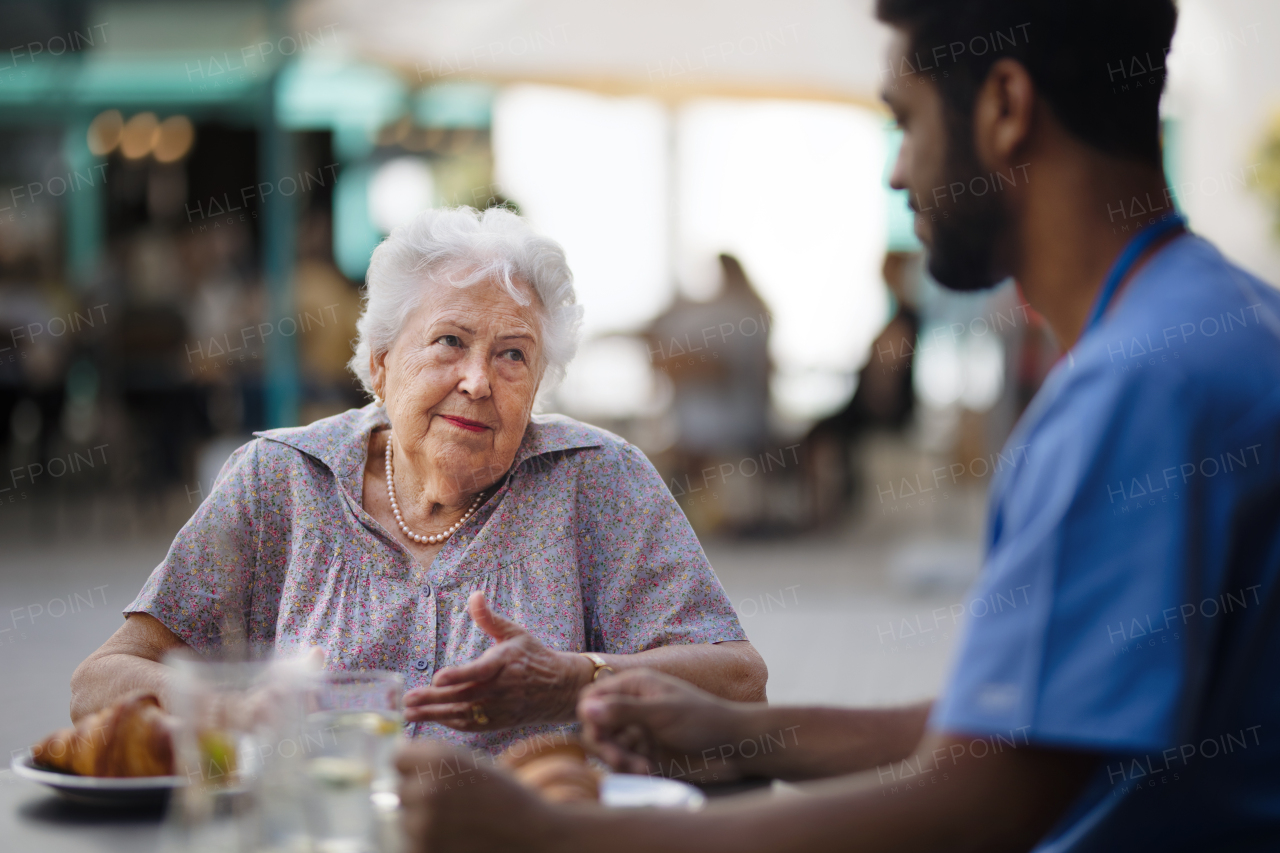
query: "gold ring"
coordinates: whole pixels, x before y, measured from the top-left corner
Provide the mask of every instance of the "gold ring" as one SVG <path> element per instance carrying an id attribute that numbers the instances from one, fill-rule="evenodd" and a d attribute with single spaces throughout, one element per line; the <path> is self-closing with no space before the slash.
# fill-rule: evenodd
<path id="1" fill-rule="evenodd" d="M 479 725 L 487 725 L 490 721 L 488 717 L 485 713 L 481 704 L 477 703 L 473 703 L 471 707 L 472 715 L 474 722 Z"/>

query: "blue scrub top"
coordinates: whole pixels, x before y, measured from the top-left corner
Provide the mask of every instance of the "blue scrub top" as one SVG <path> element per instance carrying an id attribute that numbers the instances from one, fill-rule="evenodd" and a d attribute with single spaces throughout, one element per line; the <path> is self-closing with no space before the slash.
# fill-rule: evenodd
<path id="1" fill-rule="evenodd" d="M 1280 850 L 1280 293 L 1232 264 L 1201 238 L 1185 234 L 1169 243 L 1139 270 L 1105 316 L 1053 370 L 1006 445 L 1024 449 L 1023 463 L 1004 467 L 992 484 L 986 565 L 976 587 L 957 661 L 930 720 L 934 729 L 984 736 L 993 744 L 1021 743 L 1101 753 L 1104 763 L 1080 799 L 1037 850 L 1160 850 Z"/>

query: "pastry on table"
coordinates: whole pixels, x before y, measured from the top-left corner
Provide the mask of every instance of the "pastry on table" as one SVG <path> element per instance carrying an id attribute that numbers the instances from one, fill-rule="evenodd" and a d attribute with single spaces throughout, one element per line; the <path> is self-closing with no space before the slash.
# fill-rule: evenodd
<path id="1" fill-rule="evenodd" d="M 109 777 L 143 777 L 172 775 L 174 767 L 171 719 L 163 710 L 155 694 L 135 692 L 100 710 L 81 719 L 75 726 L 54 732 L 32 749 L 33 762 L 41 767 L 84 776 Z"/>
<path id="2" fill-rule="evenodd" d="M 498 763 L 510 770 L 519 782 L 537 792 L 546 800 L 557 803 L 578 802 L 595 802 L 599 800 L 600 773 L 588 764 L 586 752 L 577 739 L 566 735 L 532 737 L 513 743 L 498 759 Z"/>

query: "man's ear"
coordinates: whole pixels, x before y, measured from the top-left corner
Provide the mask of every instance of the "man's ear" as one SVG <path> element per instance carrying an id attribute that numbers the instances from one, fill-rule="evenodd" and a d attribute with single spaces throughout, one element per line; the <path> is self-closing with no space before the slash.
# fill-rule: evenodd
<path id="1" fill-rule="evenodd" d="M 982 165 L 994 171 L 1018 163 L 1021 155 L 1027 150 L 1033 130 L 1037 100 L 1035 86 L 1027 69 L 1018 61 L 1006 58 L 997 61 L 992 67 L 976 98 L 973 115 L 973 125 L 975 152 Z"/>

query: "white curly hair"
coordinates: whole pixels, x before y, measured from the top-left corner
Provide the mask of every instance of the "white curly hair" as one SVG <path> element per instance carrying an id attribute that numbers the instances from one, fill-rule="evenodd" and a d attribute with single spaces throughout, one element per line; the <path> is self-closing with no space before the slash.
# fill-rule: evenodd
<path id="1" fill-rule="evenodd" d="M 538 298 L 541 317 L 541 396 L 556 387 L 577 350 L 583 308 L 577 304 L 572 275 L 561 245 L 537 232 L 519 215 L 501 206 L 480 211 L 467 207 L 428 210 L 396 229 L 372 252 L 353 356 L 348 365 L 369 395 L 374 396 L 369 357 L 389 350 L 430 288 L 446 285 L 460 288 L 487 281 L 499 282 L 519 304 L 528 305 L 531 299 L 517 282 L 530 286 Z"/>

